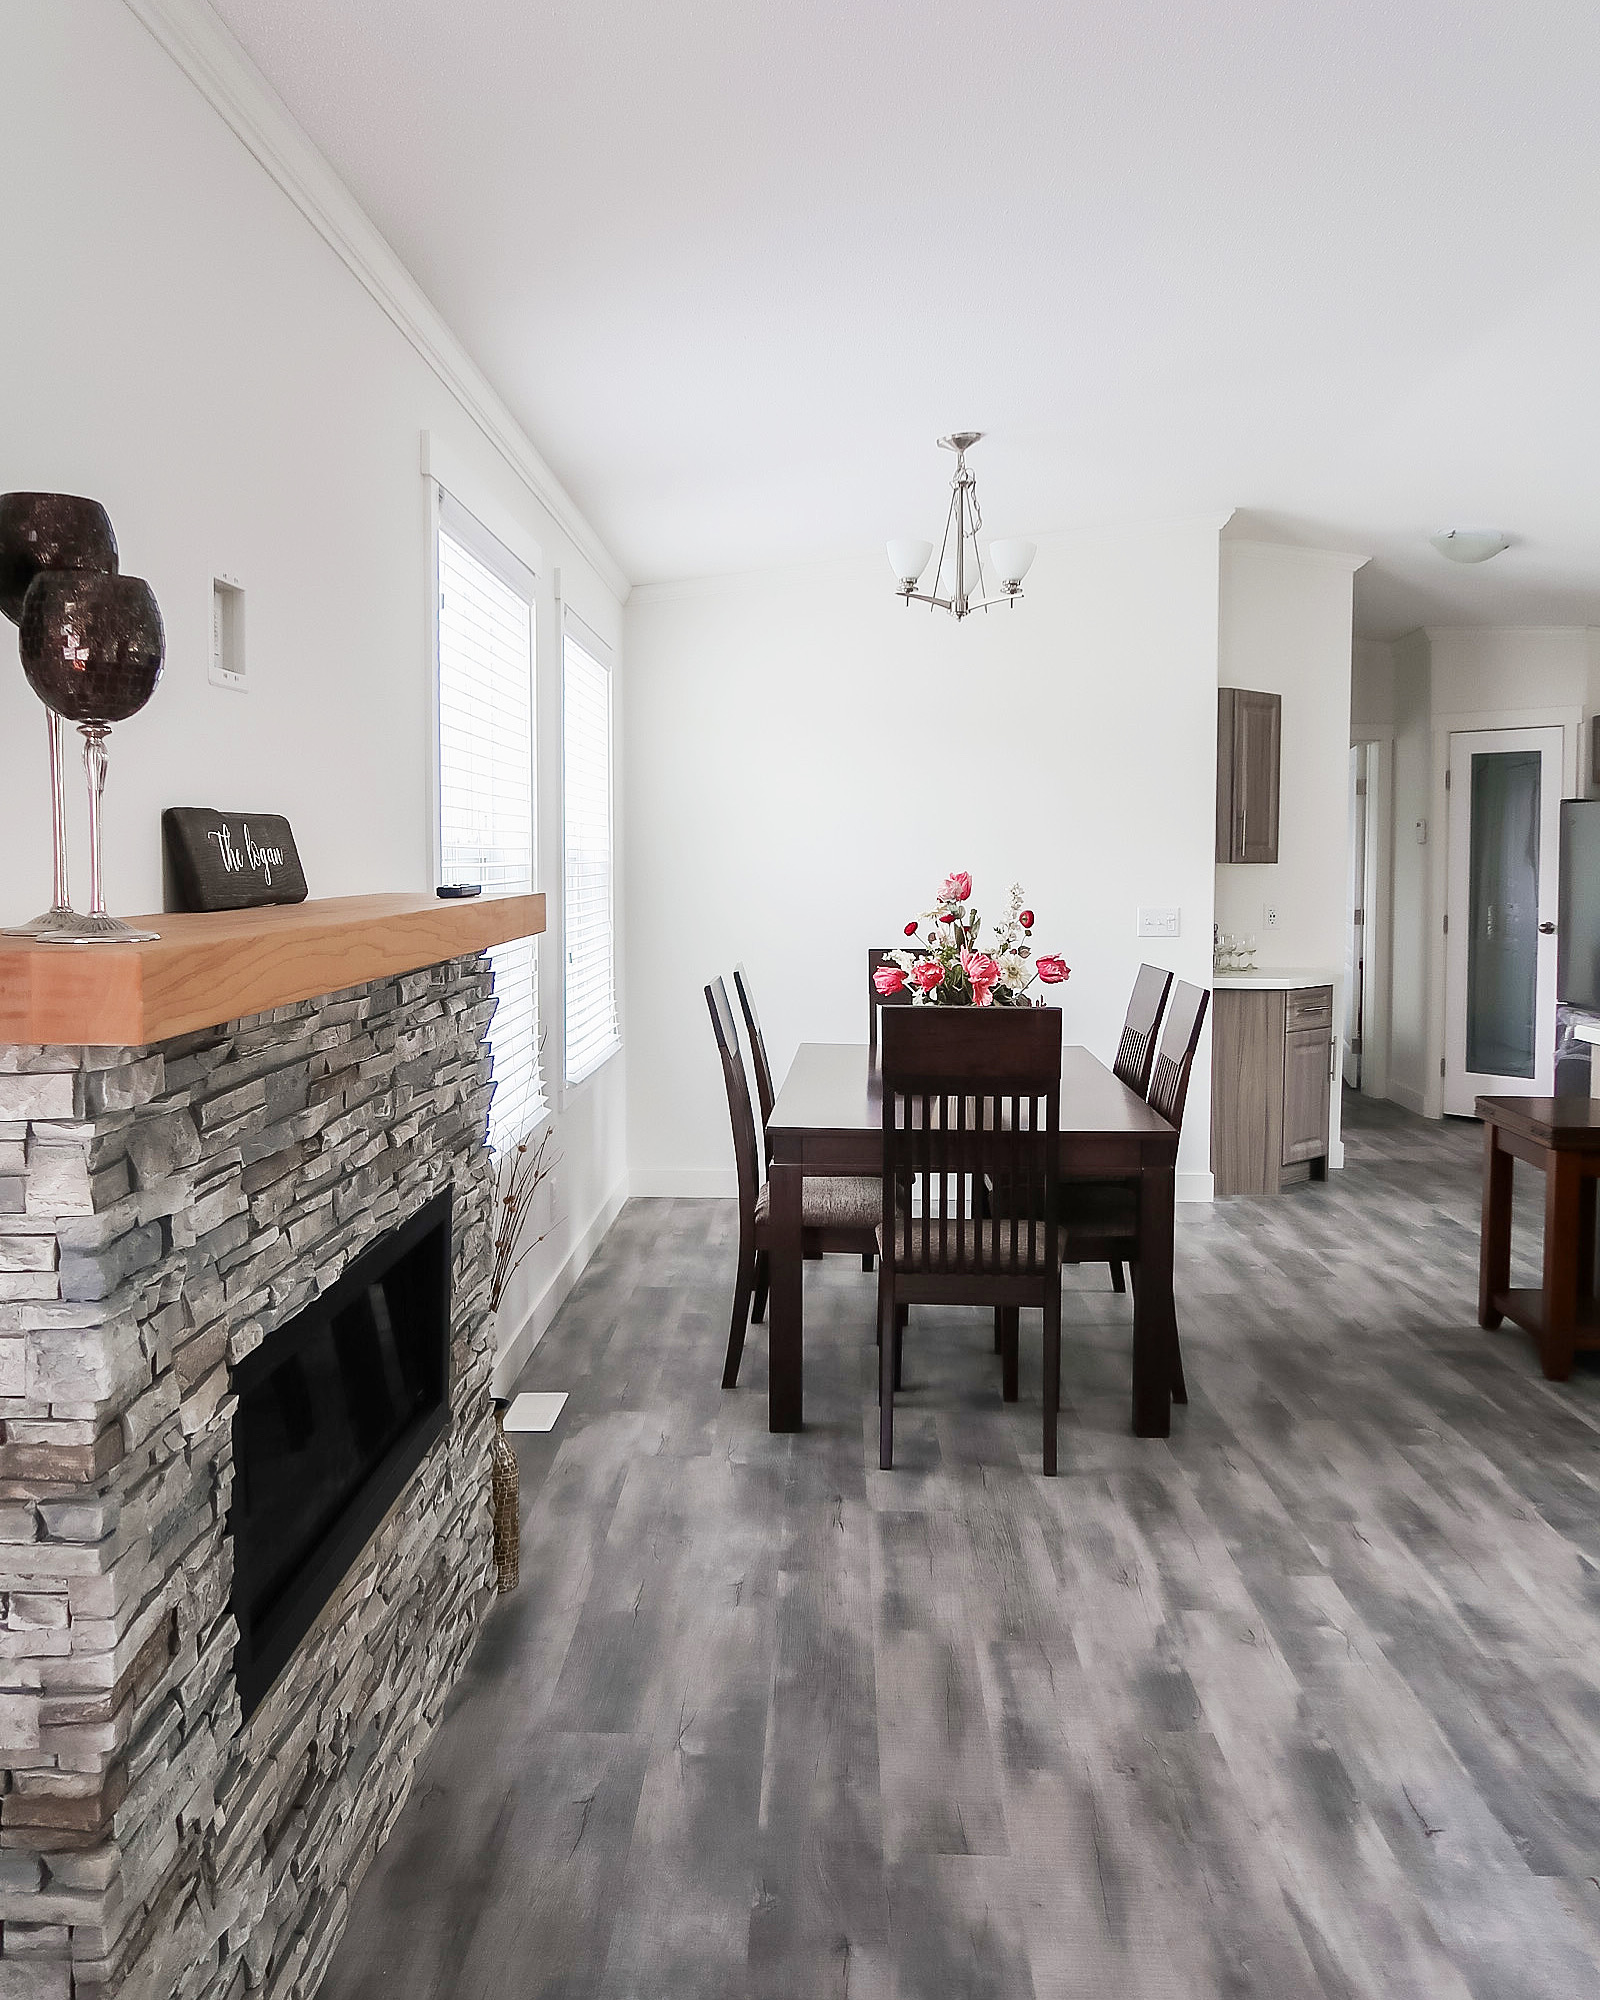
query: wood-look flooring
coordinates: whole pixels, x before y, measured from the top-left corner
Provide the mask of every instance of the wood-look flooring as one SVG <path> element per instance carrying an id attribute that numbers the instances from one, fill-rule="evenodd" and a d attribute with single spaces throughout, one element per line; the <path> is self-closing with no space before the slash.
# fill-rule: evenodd
<path id="1" fill-rule="evenodd" d="M 1129 1434 L 1128 1307 L 1100 1268 L 1068 1273 L 1060 1478 L 1040 1477 L 1038 1319 L 1024 1316 L 1022 1402 L 1005 1407 L 985 1316 L 913 1309 L 893 1473 L 877 1471 L 871 1280 L 845 1258 L 807 1267 L 807 1431 L 768 1435 L 764 1334 L 754 1329 L 738 1391 L 717 1386 L 734 1261 L 732 1203 L 641 1201 L 628 1205 L 520 1385 L 572 1391 L 555 1432 L 522 1439 L 522 1587 L 498 1606 L 387 1845 L 358 1891 L 322 2000 L 792 2000 L 1270 2000 L 1586 2000 L 1600 1985 L 1600 1356 L 1582 1356 L 1568 1385 L 1545 1384 L 1524 1334 L 1480 1332 L 1474 1318 L 1480 1132 L 1352 1101 L 1347 1171 L 1273 1199 L 1179 1209 L 1178 1292 L 1191 1398 L 1164 1442 Z M 1519 1265 L 1535 1282 L 1539 1183 L 1519 1167 Z"/>

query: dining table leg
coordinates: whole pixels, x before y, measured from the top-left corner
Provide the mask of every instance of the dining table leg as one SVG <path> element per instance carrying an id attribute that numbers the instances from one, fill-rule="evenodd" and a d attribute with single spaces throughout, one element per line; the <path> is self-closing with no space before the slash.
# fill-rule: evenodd
<path id="1" fill-rule="evenodd" d="M 1140 1275 L 1135 1294 L 1133 1337 L 1133 1432 L 1139 1437 L 1164 1437 L 1170 1435 L 1173 1358 L 1178 1350 L 1173 1284 L 1175 1174 L 1171 1167 L 1146 1169 L 1140 1176 Z"/>
<path id="2" fill-rule="evenodd" d="M 804 1268 L 802 1233 L 803 1174 L 800 1166 L 773 1159 L 770 1171 L 769 1269 L 769 1430 L 775 1433 L 801 1430 L 803 1419 L 803 1302 Z"/>

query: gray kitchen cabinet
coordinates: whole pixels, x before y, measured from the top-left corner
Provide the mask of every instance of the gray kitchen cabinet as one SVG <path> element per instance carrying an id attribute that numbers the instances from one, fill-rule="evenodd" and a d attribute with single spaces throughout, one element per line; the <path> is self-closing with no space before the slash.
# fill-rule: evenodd
<path id="1" fill-rule="evenodd" d="M 1275 863 L 1278 858 L 1281 744 L 1281 695 L 1224 687 L 1218 691 L 1218 737 L 1215 858 L 1217 862 Z"/>

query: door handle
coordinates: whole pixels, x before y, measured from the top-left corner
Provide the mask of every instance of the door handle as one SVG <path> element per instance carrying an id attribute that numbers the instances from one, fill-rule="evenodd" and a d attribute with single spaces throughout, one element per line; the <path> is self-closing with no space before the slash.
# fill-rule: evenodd
<path id="1" fill-rule="evenodd" d="M 1539 924 L 1538 929 L 1540 934 L 1547 935 L 1554 934 L 1557 928 L 1556 924 L 1550 920 Z"/>

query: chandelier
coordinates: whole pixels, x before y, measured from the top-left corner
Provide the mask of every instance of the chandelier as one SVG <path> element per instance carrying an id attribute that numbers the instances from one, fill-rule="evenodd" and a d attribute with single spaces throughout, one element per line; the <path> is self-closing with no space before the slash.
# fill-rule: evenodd
<path id="1" fill-rule="evenodd" d="M 891 540 L 887 545 L 888 558 L 897 580 L 898 593 L 908 604 L 914 600 L 951 613 L 958 621 L 973 611 L 1001 603 L 1013 604 L 1021 597 L 1021 584 L 1035 556 L 1035 545 L 1023 540 L 996 541 L 989 552 L 999 589 L 991 596 L 984 575 L 982 554 L 977 539 L 982 522 L 974 475 L 966 465 L 966 454 L 984 435 L 978 432 L 959 432 L 937 439 L 939 447 L 955 452 L 957 461 L 947 519 L 931 590 L 916 588 L 933 555 L 933 543 L 911 538 Z M 946 584 L 946 565 L 953 546 L 950 580 Z"/>

